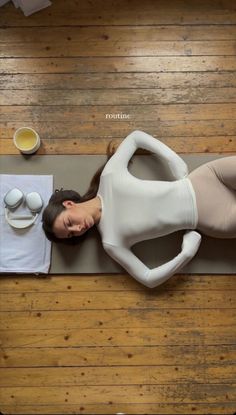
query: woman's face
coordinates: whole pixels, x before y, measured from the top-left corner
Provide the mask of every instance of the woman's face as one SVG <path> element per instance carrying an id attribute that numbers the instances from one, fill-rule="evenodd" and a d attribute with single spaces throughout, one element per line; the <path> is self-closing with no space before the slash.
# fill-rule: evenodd
<path id="1" fill-rule="evenodd" d="M 75 236 L 81 236 L 89 229 L 94 225 L 94 220 L 92 216 L 85 207 L 81 204 L 76 203 L 72 201 L 64 201 L 63 204 L 65 208 L 56 219 L 53 226 L 53 231 L 56 237 L 61 238 L 69 238 Z"/>

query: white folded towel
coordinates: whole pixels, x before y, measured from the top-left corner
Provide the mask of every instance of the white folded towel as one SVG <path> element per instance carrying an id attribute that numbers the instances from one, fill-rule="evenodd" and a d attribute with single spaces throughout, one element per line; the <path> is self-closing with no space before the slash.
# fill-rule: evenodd
<path id="1" fill-rule="evenodd" d="M 9 2 L 9 0 L 0 0 L 0 7 Z"/>
<path id="2" fill-rule="evenodd" d="M 51 5 L 52 4 L 51 1 L 47 0 L 12 0 L 16 8 L 18 8 L 20 7 L 22 11 L 23 11 L 25 16 L 28 16 L 34 13 Z M 0 0 L 0 6 L 1 6 L 8 2 L 10 0 Z"/>
<path id="3" fill-rule="evenodd" d="M 33 225 L 27 228 L 21 229 L 17 229 L 10 226 L 5 219 L 5 212 L 4 197 L 6 193 L 14 187 L 18 187 L 25 194 L 34 191 L 38 192 L 41 196 L 45 207 L 53 191 L 53 175 L 11 175 L 1 174 L 0 177 L 0 273 L 48 273 L 50 267 L 51 253 L 51 242 L 47 240 L 43 231 L 41 222 L 42 218 L 42 210 Z M 23 213 L 28 214 L 31 213 L 27 207 L 22 204 L 13 214 L 18 215 Z"/>

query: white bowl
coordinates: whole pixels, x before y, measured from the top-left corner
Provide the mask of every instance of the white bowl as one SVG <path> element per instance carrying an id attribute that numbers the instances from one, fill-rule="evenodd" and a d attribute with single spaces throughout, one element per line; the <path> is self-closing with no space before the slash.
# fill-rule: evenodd
<path id="1" fill-rule="evenodd" d="M 26 228 L 32 225 L 36 220 L 38 216 L 38 214 L 35 214 L 31 216 L 30 215 L 28 216 L 12 216 L 12 214 L 8 208 L 5 208 L 5 218 L 8 223 L 11 227 L 21 229 Z"/>

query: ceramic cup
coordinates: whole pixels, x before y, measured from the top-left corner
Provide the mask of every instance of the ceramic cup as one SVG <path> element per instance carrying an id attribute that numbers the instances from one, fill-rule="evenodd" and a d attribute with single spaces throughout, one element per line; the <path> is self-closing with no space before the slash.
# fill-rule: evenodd
<path id="1" fill-rule="evenodd" d="M 29 127 L 22 127 L 18 129 L 17 129 L 14 134 L 13 139 L 14 144 L 18 150 L 22 153 L 27 154 L 31 154 L 35 153 L 38 149 L 40 145 L 40 138 L 37 132 L 33 129 Z"/>

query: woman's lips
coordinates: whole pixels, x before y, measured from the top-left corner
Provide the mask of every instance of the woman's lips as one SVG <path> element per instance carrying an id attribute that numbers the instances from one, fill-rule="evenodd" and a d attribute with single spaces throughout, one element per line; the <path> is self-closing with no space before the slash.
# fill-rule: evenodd
<path id="1" fill-rule="evenodd" d="M 84 230 L 87 230 L 93 225 L 91 224 L 86 221 L 85 220 L 84 226 Z"/>
<path id="2" fill-rule="evenodd" d="M 94 222 L 93 218 L 88 218 L 84 220 L 84 229 L 82 230 L 86 231 L 91 228 L 93 227 L 95 222 Z"/>

